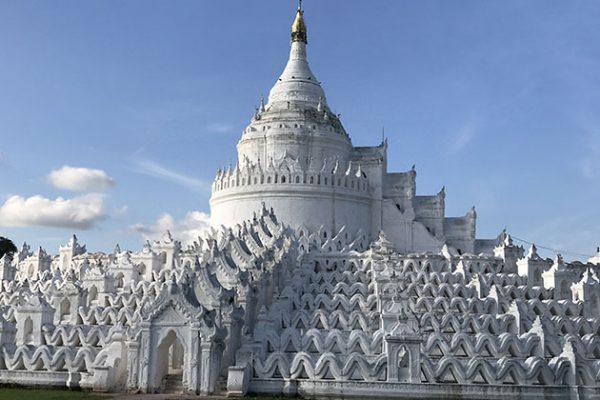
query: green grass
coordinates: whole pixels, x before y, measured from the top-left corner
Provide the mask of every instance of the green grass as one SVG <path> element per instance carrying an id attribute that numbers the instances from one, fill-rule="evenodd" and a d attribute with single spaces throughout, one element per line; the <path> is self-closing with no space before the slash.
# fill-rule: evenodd
<path id="1" fill-rule="evenodd" d="M 66 390 L 56 389 L 37 389 L 15 388 L 0 388 L 0 400 L 92 400 L 101 399 L 102 397 L 86 392 Z"/>
<path id="2" fill-rule="evenodd" d="M 0 400 L 110 400 L 112 396 L 109 394 L 100 395 L 82 391 L 62 389 L 46 388 L 36 388 L 0 387 Z M 290 397 L 276 397 L 256 395 L 250 395 L 247 400 L 290 400 Z M 113 393 L 112 395 L 116 396 L 119 394 Z"/>

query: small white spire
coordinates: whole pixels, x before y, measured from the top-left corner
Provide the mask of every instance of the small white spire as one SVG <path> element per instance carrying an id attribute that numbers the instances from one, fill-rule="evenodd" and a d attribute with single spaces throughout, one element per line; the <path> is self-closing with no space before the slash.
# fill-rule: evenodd
<path id="1" fill-rule="evenodd" d="M 529 249 L 527 256 L 528 259 L 539 259 L 540 257 L 537 252 L 537 248 L 534 243 L 533 243 Z"/>

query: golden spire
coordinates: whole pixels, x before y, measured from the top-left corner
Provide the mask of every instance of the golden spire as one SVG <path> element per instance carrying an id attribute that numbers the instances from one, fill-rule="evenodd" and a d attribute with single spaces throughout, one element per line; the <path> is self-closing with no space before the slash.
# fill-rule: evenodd
<path id="1" fill-rule="evenodd" d="M 292 42 L 300 42 L 307 43 L 307 31 L 305 23 L 304 24 L 302 5 L 302 0 L 299 0 L 297 12 L 294 21 L 292 25 L 292 31 L 291 35 L 292 39 Z"/>

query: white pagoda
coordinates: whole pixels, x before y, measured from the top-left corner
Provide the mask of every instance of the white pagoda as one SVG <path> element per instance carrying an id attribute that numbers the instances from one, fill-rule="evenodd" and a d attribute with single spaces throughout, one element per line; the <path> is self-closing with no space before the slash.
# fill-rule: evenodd
<path id="1" fill-rule="evenodd" d="M 0 384 L 64 386 L 99 391 L 244 395 L 255 393 L 321 398 L 450 399 L 600 399 L 600 252 L 585 263 L 542 258 L 534 245 L 526 252 L 504 231 L 494 240 L 475 239 L 475 210 L 457 218 L 446 218 L 444 189 L 434 196 L 416 196 L 415 171 L 387 173 L 387 145 L 354 148 L 338 117 L 330 111 L 323 89 L 309 67 L 306 56 L 307 32 L 302 9 L 298 8 L 293 25 L 290 59 L 266 102 L 261 104 L 238 144 L 238 165 L 218 172 L 213 186 L 211 230 L 186 249 L 168 231 L 161 240 L 146 243 L 140 251 L 115 250 L 110 254 L 92 253 L 73 236 L 55 255 L 24 245 L 18 253 L 0 258 Z"/>

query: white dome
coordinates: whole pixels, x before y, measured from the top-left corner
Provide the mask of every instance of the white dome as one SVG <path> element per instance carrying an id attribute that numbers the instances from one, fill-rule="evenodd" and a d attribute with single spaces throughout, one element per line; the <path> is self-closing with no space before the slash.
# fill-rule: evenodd
<path id="1" fill-rule="evenodd" d="M 293 42 L 291 48 L 289 60 L 283 72 L 270 92 L 268 103 L 268 107 L 281 108 L 287 108 L 287 102 L 304 102 L 309 103 L 315 107 L 321 98 L 325 103 L 325 94 L 318 81 L 312 72 L 307 61 L 306 52 L 306 44 L 302 42 Z"/>

